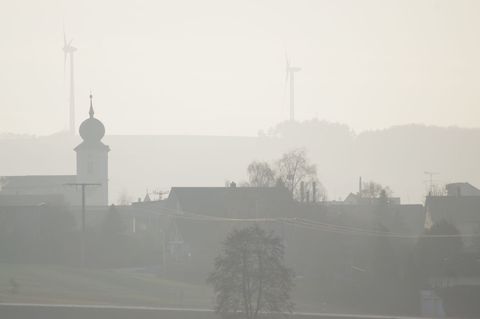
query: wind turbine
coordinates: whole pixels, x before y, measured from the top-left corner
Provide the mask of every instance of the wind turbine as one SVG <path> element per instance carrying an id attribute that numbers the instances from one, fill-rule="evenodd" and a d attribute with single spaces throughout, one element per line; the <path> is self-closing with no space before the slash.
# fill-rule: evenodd
<path id="1" fill-rule="evenodd" d="M 287 83 L 289 79 L 290 81 L 290 120 L 292 123 L 295 119 L 294 104 L 294 79 L 295 73 L 301 70 L 301 69 L 302 68 L 298 67 L 291 66 L 288 56 L 286 54 L 286 71 L 285 86 Z"/>
<path id="2" fill-rule="evenodd" d="M 77 49 L 72 46 L 73 39 L 67 43 L 67 37 L 64 31 L 64 44 L 63 48 L 64 56 L 64 76 L 65 74 L 67 60 L 67 56 L 70 55 L 70 85 L 69 108 L 70 114 L 69 123 L 69 130 L 72 135 L 75 135 L 75 107 L 74 84 L 74 54 Z"/>

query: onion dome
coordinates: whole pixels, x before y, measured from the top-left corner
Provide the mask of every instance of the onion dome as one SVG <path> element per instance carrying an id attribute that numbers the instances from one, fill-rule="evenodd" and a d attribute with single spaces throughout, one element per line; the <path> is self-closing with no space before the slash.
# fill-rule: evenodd
<path id="1" fill-rule="evenodd" d="M 102 122 L 95 118 L 94 117 L 94 113 L 92 100 L 92 96 L 90 93 L 90 103 L 89 118 L 82 122 L 79 128 L 79 133 L 81 137 L 84 141 L 88 143 L 95 142 L 100 142 L 103 137 L 104 137 L 105 133 L 105 128 Z"/>

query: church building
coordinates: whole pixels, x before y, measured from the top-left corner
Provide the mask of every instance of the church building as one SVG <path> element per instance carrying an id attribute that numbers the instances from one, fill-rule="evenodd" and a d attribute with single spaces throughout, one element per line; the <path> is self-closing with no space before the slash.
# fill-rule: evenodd
<path id="1" fill-rule="evenodd" d="M 102 142 L 105 132 L 105 128 L 102 122 L 94 117 L 94 113 L 92 95 L 90 95 L 90 104 L 89 117 L 80 124 L 79 131 L 82 142 L 74 149 L 76 153 L 76 175 L 36 175 L 14 176 L 5 176 L 0 179 L 0 206 L 2 200 L 7 200 L 12 203 L 18 201 L 20 205 L 23 201 L 29 201 L 30 197 L 38 201 L 46 202 L 50 198 L 63 198 L 63 203 L 72 206 L 76 206 L 81 205 L 82 196 L 81 193 L 81 184 L 88 184 L 85 188 L 85 201 L 87 206 L 108 206 L 108 155 L 110 148 Z M 42 201 L 43 196 L 45 200 Z"/>

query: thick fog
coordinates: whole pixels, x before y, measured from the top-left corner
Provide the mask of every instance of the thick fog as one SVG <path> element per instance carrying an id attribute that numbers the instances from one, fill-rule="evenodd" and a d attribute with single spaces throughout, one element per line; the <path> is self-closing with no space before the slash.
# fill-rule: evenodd
<path id="1" fill-rule="evenodd" d="M 174 1 L 18 1 L 0 4 L 0 319 L 208 318 L 321 318 L 325 319 L 480 318 L 480 275 L 480 123 L 478 82 L 480 46 L 478 38 L 480 3 L 472 1 L 401 1 L 385 0 L 253 1 L 186 0 Z"/>
<path id="2" fill-rule="evenodd" d="M 347 124 L 357 132 L 402 124 L 423 123 L 430 125 L 478 127 L 477 76 L 479 69 L 480 44 L 477 36 L 479 4 L 473 1 L 250 1 L 176 1 L 172 3 L 153 1 L 19 1 L 5 2 L 0 11 L 0 29 L 2 58 L 0 62 L 2 93 L 0 97 L 3 112 L 0 122 L 3 131 L 41 135 L 53 133 L 68 128 L 68 71 L 64 80 L 63 45 L 63 30 L 75 48 L 77 120 L 82 118 L 90 89 L 94 91 L 99 115 L 101 114 L 110 134 L 194 134 L 255 136 L 258 132 L 288 118 L 288 96 L 285 87 L 285 53 L 290 57 L 292 64 L 303 69 L 296 75 L 296 119 L 303 120 L 316 118 Z"/>

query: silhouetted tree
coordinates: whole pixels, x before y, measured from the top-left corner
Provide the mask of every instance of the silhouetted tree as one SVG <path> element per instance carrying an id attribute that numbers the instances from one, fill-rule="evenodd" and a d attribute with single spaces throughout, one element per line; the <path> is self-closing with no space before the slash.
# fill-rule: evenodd
<path id="1" fill-rule="evenodd" d="M 316 166 L 308 161 L 305 149 L 295 149 L 282 155 L 282 157 L 277 162 L 277 173 L 279 178 L 281 178 L 284 183 L 285 187 L 287 187 L 294 197 L 299 198 L 300 192 L 299 188 L 302 181 L 303 181 L 309 185 L 316 181 L 318 191 L 317 196 L 323 190 L 323 186 L 319 183 L 317 175 Z"/>
<path id="2" fill-rule="evenodd" d="M 293 197 L 299 199 L 301 198 L 300 189 L 301 182 L 304 182 L 304 192 L 310 194 L 312 199 L 314 195 L 316 200 L 326 200 L 327 197 L 325 188 L 318 179 L 315 165 L 310 163 L 307 159 L 305 149 L 295 149 L 282 155 L 280 159 L 276 161 L 275 170 L 266 162 L 259 162 L 255 161 L 248 165 L 247 171 L 249 180 L 248 186 L 263 187 L 281 186 L 287 188 L 291 193 Z"/>
<path id="3" fill-rule="evenodd" d="M 380 198 L 382 195 L 386 198 L 391 197 L 393 193 L 391 189 L 387 186 L 384 186 L 380 184 L 373 181 L 368 181 L 370 182 L 364 182 L 362 185 L 362 189 L 360 194 L 362 197 L 369 198 Z"/>
<path id="4" fill-rule="evenodd" d="M 280 238 L 276 237 L 272 233 L 268 233 L 257 225 L 231 232 L 224 243 L 222 252 L 215 260 L 214 269 L 206 281 L 213 286 L 216 297 L 215 311 L 225 318 L 233 314 L 241 315 L 247 319 L 256 319 L 260 313 L 275 313 L 290 312 L 294 309 L 290 294 L 293 287 L 293 271 L 283 264 L 284 248 Z"/>
<path id="5" fill-rule="evenodd" d="M 119 196 L 117 201 L 118 205 L 129 205 L 133 200 L 132 196 L 128 194 L 129 193 L 125 190 L 122 190 L 122 191 Z"/>
<path id="6" fill-rule="evenodd" d="M 381 228 L 386 227 L 381 223 L 383 223 L 388 211 L 389 202 L 387 193 L 385 189 L 381 189 L 374 210 L 374 219 L 373 219 L 376 226 Z"/>
<path id="7" fill-rule="evenodd" d="M 274 171 L 267 162 L 261 162 L 255 161 L 250 163 L 247 169 L 249 182 L 249 186 L 260 187 L 271 187 L 275 185 L 275 175 L 276 175 Z"/>

